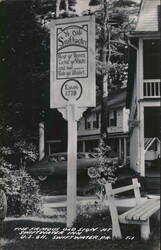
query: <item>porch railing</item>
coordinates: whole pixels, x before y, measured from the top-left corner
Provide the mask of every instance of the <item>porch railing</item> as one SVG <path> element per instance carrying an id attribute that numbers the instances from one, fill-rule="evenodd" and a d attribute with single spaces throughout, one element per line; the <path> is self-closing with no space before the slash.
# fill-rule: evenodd
<path id="1" fill-rule="evenodd" d="M 143 91 L 144 98 L 156 98 L 161 97 L 161 80 L 159 79 L 152 79 L 148 80 L 144 80 Z"/>

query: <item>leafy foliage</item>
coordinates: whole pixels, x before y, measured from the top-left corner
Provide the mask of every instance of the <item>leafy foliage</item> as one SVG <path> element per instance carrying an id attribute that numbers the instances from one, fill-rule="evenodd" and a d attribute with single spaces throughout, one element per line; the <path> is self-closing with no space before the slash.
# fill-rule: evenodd
<path id="1" fill-rule="evenodd" d="M 58 2 L 58 0 L 35 0 L 34 3 L 35 12 L 36 12 L 40 19 L 42 23 L 45 23 L 49 21 L 54 18 L 56 18 L 56 6 Z M 61 17 L 66 16 L 76 15 L 75 13 L 75 9 L 73 7 L 75 6 L 76 2 L 76 0 L 60 0 L 60 15 Z M 68 6 L 68 13 L 66 13 L 66 7 L 67 9 L 66 2 Z"/>
<path id="2" fill-rule="evenodd" d="M 97 155 L 97 163 L 94 167 L 90 167 L 88 170 L 88 174 L 92 181 L 92 184 L 94 184 L 96 191 L 96 195 L 100 196 L 98 197 L 102 199 L 103 199 L 104 195 L 104 184 L 107 182 L 115 182 L 116 180 L 115 174 L 116 166 L 112 161 L 109 161 L 109 154 L 111 151 L 110 147 L 106 145 L 104 136 L 100 140 L 100 142 Z"/>
<path id="3" fill-rule="evenodd" d="M 32 163 L 36 160 L 38 159 L 38 151 L 36 145 L 32 142 L 25 139 L 22 130 L 16 131 L 12 127 L 7 127 L 5 136 L 4 140 L 1 141 L 0 146 L 0 159 L 3 163 L 4 166 L 8 167 L 13 170 L 14 169 L 18 169 L 23 165 L 25 166 Z"/>
<path id="4" fill-rule="evenodd" d="M 109 91 L 117 89 L 122 87 L 126 87 L 127 81 L 127 56 L 128 46 L 126 36 L 132 28 L 131 23 L 131 17 L 137 10 L 137 3 L 132 1 L 131 5 L 129 1 L 119 0 L 91 0 L 89 3 L 90 6 L 96 6 L 92 11 L 92 7 L 90 12 L 95 14 L 96 18 L 96 62 L 97 84 L 97 95 L 101 94 L 101 136 L 105 133 L 107 134 L 107 104 L 104 97 L 108 96 Z M 84 12 L 84 14 L 89 14 L 89 10 L 88 12 Z"/>
<path id="5" fill-rule="evenodd" d="M 35 215 L 39 213 L 40 212 L 41 204 L 41 198 L 39 192 L 39 186 L 37 182 L 33 179 L 31 177 L 23 168 L 19 171 L 15 171 L 13 172 L 5 167 L 4 169 L 1 164 L 0 171 L 0 180 L 1 188 L 3 188 L 5 192 L 6 193 L 8 206 L 7 211 L 8 215 L 14 215 L 18 216 L 25 215 Z"/>
<path id="6" fill-rule="evenodd" d="M 47 4 L 48 8 L 43 10 L 43 14 L 44 18 L 56 10 L 49 3 L 55 4 L 57 1 L 39 0 L 24 0 L 22 1 L 16 0 L 10 1 L 0 1 L 0 69 L 1 73 L 0 90 L 0 146 L 9 147 L 17 142 L 26 143 L 31 146 L 31 142 L 38 146 L 38 122 L 43 119 L 49 108 L 49 96 L 50 82 L 49 78 L 50 58 L 49 31 L 46 25 L 42 25 L 41 15 L 38 11 L 42 11 L 43 5 Z M 69 0 L 69 10 L 75 5 L 76 0 Z M 65 7 L 64 2 L 66 1 L 61 1 L 61 8 Z"/>
<path id="7" fill-rule="evenodd" d="M 33 143 L 27 143 L 24 139 L 23 141 L 21 135 L 18 141 L 17 132 L 14 136 L 11 131 L 8 127 L 8 134 L 7 136 L 11 138 L 11 141 L 5 144 L 9 146 L 1 146 L 0 149 L 0 188 L 4 189 L 7 197 L 8 207 L 8 215 L 14 215 L 18 216 L 22 215 L 35 214 L 40 212 L 41 201 L 39 193 L 39 186 L 37 182 L 25 171 L 24 167 L 27 163 L 35 161 L 38 156 L 36 148 Z"/>
<path id="8" fill-rule="evenodd" d="M 17 129 L 23 128 L 25 136 L 29 134 L 33 136 L 43 108 L 48 107 L 49 69 L 49 35 L 46 29 L 42 27 L 37 21 L 33 10 L 32 1 L 28 0 L 26 1 L 5 1 L 0 3 L 0 66 L 1 72 L 0 95 L 0 105 L 3 116 L 0 116 L 0 121 L 3 117 L 7 125 Z"/>
<path id="9" fill-rule="evenodd" d="M 108 82 L 108 89 L 118 88 L 126 85 L 127 81 L 127 60 L 128 46 L 126 36 L 135 26 L 136 17 L 138 13 L 139 5 L 135 1 L 115 0 L 91 0 L 88 6 L 98 6 L 92 10 L 91 8 L 91 13 L 95 12 L 96 20 L 96 47 L 97 51 L 96 62 L 96 69 L 98 75 L 103 75 L 107 74 Z M 97 82 L 98 86 L 100 86 L 101 82 Z M 125 70 L 125 74 L 121 73 Z"/>

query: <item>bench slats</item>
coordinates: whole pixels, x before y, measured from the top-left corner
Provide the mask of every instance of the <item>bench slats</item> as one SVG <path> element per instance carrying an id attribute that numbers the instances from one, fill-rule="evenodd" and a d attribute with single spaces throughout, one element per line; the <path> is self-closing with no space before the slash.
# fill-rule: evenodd
<path id="1" fill-rule="evenodd" d="M 158 200 L 155 205 L 155 207 L 154 207 L 146 213 L 139 218 L 142 220 L 146 220 L 148 218 L 154 213 L 160 209 L 160 201 Z"/>
<path id="2" fill-rule="evenodd" d="M 148 239 L 150 234 L 150 229 L 149 218 L 160 209 L 160 199 L 148 199 L 144 202 L 141 201 L 140 188 L 139 190 L 140 184 L 137 179 L 132 179 L 132 185 L 125 186 L 120 188 L 112 189 L 112 187 L 111 183 L 106 183 L 105 188 L 106 192 L 106 196 L 108 200 L 110 212 L 111 213 L 112 225 L 112 237 L 114 238 L 118 238 L 118 239 L 122 238 L 119 223 L 132 224 L 138 224 L 140 225 L 141 233 L 141 238 L 146 239 Z M 118 215 L 117 209 L 114 198 L 115 194 L 116 194 L 134 189 L 134 194 L 136 203 L 135 207 L 132 208 L 126 212 L 120 215 Z"/>
<path id="3" fill-rule="evenodd" d="M 147 204 L 151 202 L 152 201 L 148 200 L 144 202 L 138 205 L 137 205 L 126 212 L 119 216 L 123 218 L 124 218 L 130 213 L 132 215 L 133 215 L 137 212 L 135 211 L 140 211 L 138 210 L 143 209 L 141 208 L 145 206 L 145 204 L 149 205 Z"/>
<path id="4" fill-rule="evenodd" d="M 134 215 L 133 216 L 131 219 L 136 220 L 142 220 L 140 219 L 142 215 L 143 215 L 152 209 L 156 207 L 157 203 L 157 200 L 151 200 L 151 203 L 147 205 L 146 203 L 145 206 L 138 212 Z"/>
<path id="5" fill-rule="evenodd" d="M 150 216 L 158 210 L 159 210 L 160 206 L 160 203 L 158 199 L 152 200 L 151 199 L 131 209 L 124 213 L 119 216 L 120 221 L 125 220 L 139 220 L 143 221 L 147 220 Z"/>

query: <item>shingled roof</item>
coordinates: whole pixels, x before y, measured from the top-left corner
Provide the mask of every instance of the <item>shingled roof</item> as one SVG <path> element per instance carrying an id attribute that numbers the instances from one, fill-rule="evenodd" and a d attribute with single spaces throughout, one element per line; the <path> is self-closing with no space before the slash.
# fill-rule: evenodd
<path id="1" fill-rule="evenodd" d="M 161 5 L 161 0 L 142 0 L 140 13 L 138 19 L 137 25 L 135 31 L 136 32 L 158 32 L 159 30 L 159 26 L 158 15 L 159 11 L 158 6 Z"/>
<path id="2" fill-rule="evenodd" d="M 126 106 L 126 88 L 121 88 L 117 90 L 111 92 L 108 97 L 105 97 L 105 101 L 106 99 L 108 109 L 116 109 L 121 108 Z M 99 102 L 98 104 L 94 109 L 93 107 L 92 111 L 97 111 L 101 109 L 101 105 Z"/>
<path id="3" fill-rule="evenodd" d="M 138 47 L 138 38 L 140 37 L 144 38 L 148 37 L 152 39 L 155 38 L 160 38 L 161 30 L 161 0 L 142 0 L 138 19 L 136 27 L 134 31 L 133 30 L 129 36 L 130 40 L 131 38 L 132 44 L 136 47 Z M 132 97 L 134 83 L 134 79 L 136 70 L 136 62 L 137 54 L 135 49 L 130 46 L 129 47 L 129 63 L 128 76 L 127 93 L 126 108 L 130 108 Z"/>

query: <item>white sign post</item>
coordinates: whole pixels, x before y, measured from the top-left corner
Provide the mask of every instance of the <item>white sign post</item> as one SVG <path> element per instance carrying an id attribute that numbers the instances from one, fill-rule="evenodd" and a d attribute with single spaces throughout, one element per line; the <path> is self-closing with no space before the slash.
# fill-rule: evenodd
<path id="1" fill-rule="evenodd" d="M 50 74 L 50 108 L 57 108 L 62 113 L 64 118 L 68 120 L 68 153 L 67 176 L 67 226 L 71 227 L 76 217 L 76 206 L 77 176 L 77 122 L 87 107 L 94 107 L 96 102 L 95 77 L 95 16 L 86 16 L 82 17 L 58 19 L 52 21 L 51 26 L 51 51 Z"/>
<path id="2" fill-rule="evenodd" d="M 77 123 L 75 120 L 74 113 L 75 115 L 75 104 L 70 104 L 67 106 L 68 130 L 68 151 L 67 178 L 67 227 L 71 227 L 76 217 L 76 205 L 77 185 Z"/>

